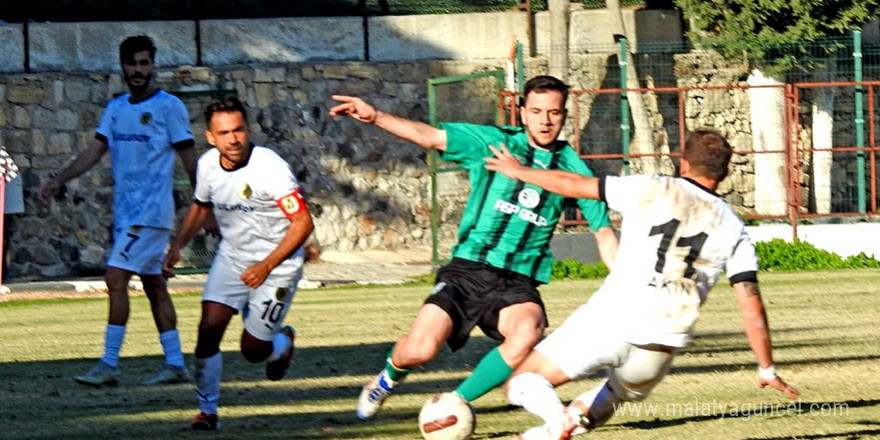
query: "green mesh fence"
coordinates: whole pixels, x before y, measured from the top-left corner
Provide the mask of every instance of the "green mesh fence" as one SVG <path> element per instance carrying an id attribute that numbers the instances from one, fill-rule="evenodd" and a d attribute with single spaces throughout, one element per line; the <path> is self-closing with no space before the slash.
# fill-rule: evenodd
<path id="1" fill-rule="evenodd" d="M 503 86 L 504 76 L 503 68 L 466 75 L 431 78 L 428 83 L 429 122 L 434 125 L 444 122 L 466 122 L 480 124 L 494 124 L 499 122 L 498 111 L 499 92 Z M 437 152 L 432 152 L 428 159 L 432 177 L 432 259 L 434 264 L 441 264 L 449 261 L 451 248 L 456 241 L 457 231 L 464 209 L 465 203 L 470 193 L 470 187 L 467 173 L 455 163 L 440 162 Z"/>

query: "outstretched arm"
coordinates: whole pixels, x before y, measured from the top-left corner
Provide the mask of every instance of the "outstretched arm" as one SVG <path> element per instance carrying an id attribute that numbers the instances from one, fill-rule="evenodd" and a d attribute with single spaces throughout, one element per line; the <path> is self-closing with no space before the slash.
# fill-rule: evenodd
<path id="1" fill-rule="evenodd" d="M 347 115 L 361 122 L 373 124 L 396 136 L 416 144 L 426 149 L 433 150 L 446 151 L 446 131 L 437 128 L 425 123 L 400 117 L 377 109 L 360 98 L 342 95 L 331 95 L 332 99 L 341 103 L 333 107 L 328 111 L 331 116 Z"/>
<path id="2" fill-rule="evenodd" d="M 759 368 L 759 377 L 758 386 L 762 388 L 769 386 L 778 390 L 791 399 L 797 398 L 799 392 L 776 375 L 772 355 L 772 350 L 766 313 L 760 296 L 760 292 L 757 283 L 752 281 L 736 282 L 733 286 L 742 316 L 746 334 L 751 348 L 755 354 Z"/>
<path id="3" fill-rule="evenodd" d="M 568 198 L 580 198 L 599 199 L 599 180 L 594 177 L 587 177 L 576 173 L 564 171 L 536 169 L 523 166 L 518 158 L 512 155 L 505 145 L 500 144 L 499 149 L 489 146 L 495 157 L 487 157 L 485 166 L 488 170 L 498 172 L 510 178 L 520 180 L 540 187 Z"/>
<path id="4" fill-rule="evenodd" d="M 82 174 L 92 168 L 101 158 L 108 148 L 104 141 L 97 139 L 92 139 L 89 144 L 88 148 L 78 155 L 76 159 L 66 167 L 59 172 L 56 176 L 43 184 L 40 189 L 38 196 L 41 201 L 46 202 L 53 196 L 64 183 Z"/>

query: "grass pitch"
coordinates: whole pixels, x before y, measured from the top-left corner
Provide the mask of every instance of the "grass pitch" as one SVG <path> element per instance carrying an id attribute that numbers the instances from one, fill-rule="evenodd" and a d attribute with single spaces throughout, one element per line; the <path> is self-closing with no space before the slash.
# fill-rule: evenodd
<path id="1" fill-rule="evenodd" d="M 372 422 L 359 422 L 353 412 L 359 388 L 380 369 L 393 340 L 406 331 L 430 285 L 301 290 L 286 321 L 297 326 L 297 350 L 288 377 L 278 383 L 265 380 L 264 367 L 244 362 L 237 348 L 242 323 L 235 319 L 224 340 L 224 368 L 220 411 L 222 430 L 218 433 L 190 433 L 183 429 L 197 409 L 193 384 L 153 387 L 140 386 L 138 382 L 163 364 L 161 350 L 145 296 L 135 295 L 121 362 L 121 385 L 115 388 L 93 389 L 77 385 L 71 377 L 87 370 L 101 354 L 107 306 L 105 298 L 0 301 L 0 439 L 176 439 L 180 438 L 255 439 L 419 439 L 416 417 L 423 402 L 434 393 L 453 389 L 495 343 L 476 332 L 469 345 L 455 355 L 447 351 L 408 378 Z M 876 318 L 880 305 L 880 272 L 873 270 L 761 274 L 761 285 L 770 320 L 779 373 L 802 392 L 801 400 L 791 403 L 776 391 L 755 388 L 755 359 L 748 348 L 731 289 L 724 284 L 715 289 L 703 309 L 695 343 L 676 358 L 672 371 L 643 404 L 625 407 L 606 425 L 585 438 L 609 439 L 880 439 L 880 327 Z M 474 402 L 478 413 L 476 439 L 507 438 L 538 423 L 538 419 L 509 405 L 500 391 L 496 390 Z M 555 281 L 542 289 L 552 329 L 597 288 L 599 281 Z M 200 310 L 198 293 L 174 295 L 184 351 L 191 365 Z M 559 388 L 563 398 L 570 399 L 602 380 L 598 376 Z M 602 335 L 584 335 L 584 344 Z"/>

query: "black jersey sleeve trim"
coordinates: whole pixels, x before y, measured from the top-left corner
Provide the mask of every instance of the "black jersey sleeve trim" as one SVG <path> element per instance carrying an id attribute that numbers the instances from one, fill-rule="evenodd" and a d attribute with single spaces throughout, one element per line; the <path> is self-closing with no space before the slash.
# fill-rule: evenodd
<path id="1" fill-rule="evenodd" d="M 182 151 L 195 146 L 195 143 L 193 139 L 189 139 L 178 142 L 172 144 L 172 148 L 177 151 Z"/>
<path id="2" fill-rule="evenodd" d="M 195 198 L 194 203 L 200 206 L 205 207 L 211 208 L 213 207 L 213 203 L 209 201 L 203 201 L 196 199 Z"/>
<path id="3" fill-rule="evenodd" d="M 758 283 L 757 275 L 757 271 L 748 271 L 746 272 L 742 272 L 729 277 L 730 283 L 732 285 L 741 282 L 751 282 Z"/>
<path id="4" fill-rule="evenodd" d="M 606 176 L 600 176 L 598 182 L 599 199 L 604 202 L 607 202 L 605 190 Z"/>
<path id="5" fill-rule="evenodd" d="M 104 135 L 100 133 L 96 133 L 95 138 L 97 140 L 105 144 L 106 146 L 108 143 L 108 138 Z"/>

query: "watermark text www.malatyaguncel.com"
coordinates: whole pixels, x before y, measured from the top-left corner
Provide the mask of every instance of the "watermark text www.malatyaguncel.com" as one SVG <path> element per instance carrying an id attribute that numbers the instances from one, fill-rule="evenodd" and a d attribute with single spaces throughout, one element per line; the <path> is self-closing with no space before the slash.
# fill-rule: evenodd
<path id="1" fill-rule="evenodd" d="M 800 400 L 784 403 L 749 402 L 741 403 L 719 402 L 717 400 L 703 401 L 695 398 L 694 401 L 661 403 L 647 402 L 626 402 L 614 405 L 615 416 L 657 417 L 707 417 L 720 418 L 729 417 L 747 419 L 754 417 L 803 416 L 837 417 L 848 416 L 849 407 L 847 403 L 829 402 L 804 402 Z"/>

